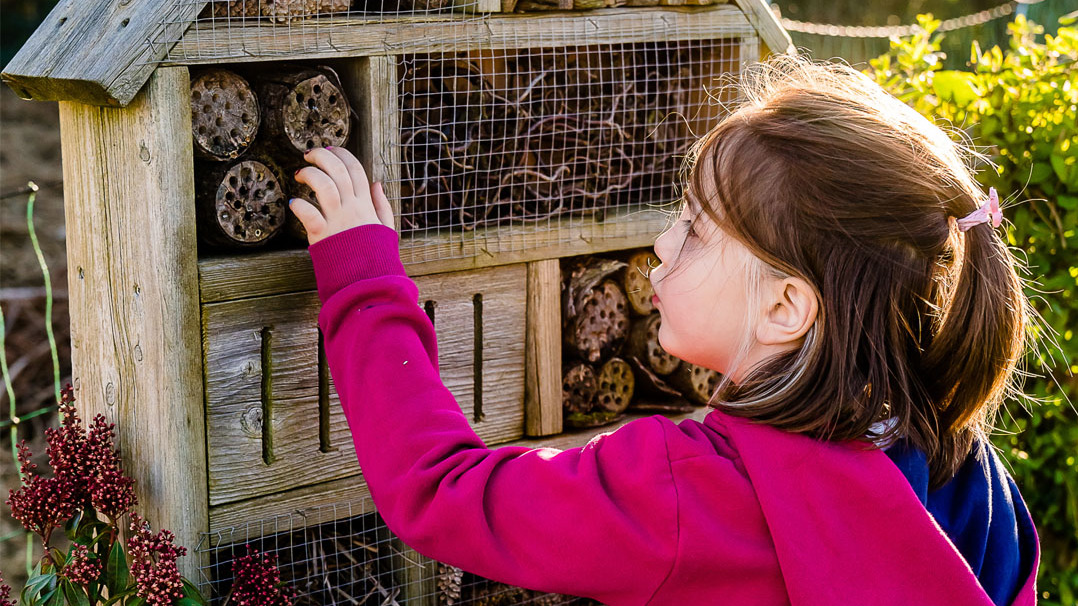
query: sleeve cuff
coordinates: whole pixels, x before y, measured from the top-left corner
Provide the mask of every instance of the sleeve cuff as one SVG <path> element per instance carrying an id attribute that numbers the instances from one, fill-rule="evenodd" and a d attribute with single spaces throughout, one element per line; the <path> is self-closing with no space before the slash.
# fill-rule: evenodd
<path id="1" fill-rule="evenodd" d="M 354 282 L 385 275 L 406 275 L 399 253 L 399 236 L 395 230 L 380 224 L 368 224 L 349 229 L 319 241 L 308 247 L 314 269 L 320 299 L 324 303 L 334 294 Z"/>

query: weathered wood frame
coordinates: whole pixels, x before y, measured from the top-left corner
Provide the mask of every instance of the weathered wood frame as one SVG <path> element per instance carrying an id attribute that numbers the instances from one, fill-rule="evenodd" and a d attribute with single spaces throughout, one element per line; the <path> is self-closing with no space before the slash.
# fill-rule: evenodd
<path id="1" fill-rule="evenodd" d="M 200 316 L 206 306 L 223 305 L 240 298 L 275 297 L 314 290 L 313 276 L 307 251 L 282 251 L 249 256 L 196 259 L 193 170 L 190 130 L 189 79 L 186 64 L 157 64 L 121 43 L 119 47 L 136 58 L 129 66 L 103 61 L 98 75 L 83 82 L 74 67 L 116 40 L 111 33 L 82 49 L 61 45 L 40 60 L 65 64 L 70 70 L 41 75 L 34 66 L 7 82 L 26 96 L 61 100 L 74 377 L 79 406 L 86 417 L 100 411 L 119 426 L 119 441 L 128 471 L 136 478 L 141 511 L 157 526 L 175 530 L 179 542 L 193 549 L 204 531 L 216 532 L 250 521 L 252 514 L 267 516 L 306 507 L 359 500 L 369 495 L 361 475 L 345 475 L 287 491 L 210 504 L 203 346 Z M 552 241 L 529 250 L 410 265 L 409 272 L 417 278 L 448 271 L 521 264 L 526 303 L 523 355 L 526 380 L 524 434 L 546 437 L 561 432 L 560 368 L 559 301 L 558 257 L 645 246 L 665 223 L 665 217 L 637 236 L 573 240 L 572 246 Z M 703 8 L 619 9 L 589 13 L 508 15 L 466 25 L 489 48 L 553 43 L 543 24 L 558 22 L 563 45 L 652 39 L 673 21 L 688 33 L 707 19 L 727 24 L 730 37 L 742 36 L 742 56 L 759 31 L 761 57 L 771 48 L 790 49 L 789 39 L 760 0 L 734 0 L 737 4 Z M 448 24 L 422 23 L 405 30 L 398 24 L 368 24 L 351 28 L 352 42 L 366 49 L 344 53 L 324 47 L 290 55 L 288 59 L 338 59 L 348 67 L 341 74 L 369 136 L 358 139 L 357 152 L 377 180 L 395 181 L 399 163 L 386 144 L 396 131 L 395 62 L 387 53 L 451 50 L 437 33 Z M 82 28 L 120 28 L 126 8 L 100 15 L 83 14 L 82 1 L 65 0 L 45 24 L 83 20 Z M 568 448 L 582 444 L 607 428 L 540 439 L 521 438 L 508 444 Z M 189 557 L 180 562 L 183 575 L 198 579 L 198 559 Z M 633 37 L 618 29 L 625 19 L 634 19 Z M 454 21 L 451 36 L 469 35 Z M 579 31 L 560 27 L 568 19 L 580 25 Z M 639 19 L 651 20 L 656 29 L 639 28 Z M 178 46 L 194 49 L 190 33 Z M 219 62 L 208 56 L 199 63 Z"/>

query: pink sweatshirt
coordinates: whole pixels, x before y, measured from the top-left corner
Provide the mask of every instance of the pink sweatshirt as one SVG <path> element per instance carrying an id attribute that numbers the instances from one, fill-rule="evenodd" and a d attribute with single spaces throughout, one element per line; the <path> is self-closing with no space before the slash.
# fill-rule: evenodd
<path id="1" fill-rule="evenodd" d="M 855 444 L 822 442 L 713 412 L 702 422 L 686 421 L 676 424 L 660 416 L 636 420 L 577 449 L 487 448 L 471 429 L 460 407 L 439 378 L 435 333 L 399 260 L 397 233 L 381 225 L 369 225 L 343 232 L 310 247 L 323 308 L 319 318 L 331 373 L 353 435 L 358 458 L 375 503 L 389 528 L 420 553 L 491 579 L 532 589 L 594 598 L 610 605 L 767 604 L 822 605 L 847 604 L 992 605 L 967 563 L 918 500 L 907 480 L 883 452 Z M 1013 604 L 1035 604 L 1035 567 Z"/>

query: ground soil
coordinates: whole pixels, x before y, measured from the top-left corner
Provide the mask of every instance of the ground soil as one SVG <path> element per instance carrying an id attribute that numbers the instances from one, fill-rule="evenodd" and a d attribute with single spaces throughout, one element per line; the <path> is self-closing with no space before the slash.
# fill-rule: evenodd
<path id="1" fill-rule="evenodd" d="M 5 319 L 5 353 L 13 380 L 18 416 L 53 404 L 53 370 L 46 339 L 42 272 L 31 243 L 27 221 L 27 181 L 34 181 L 39 187 L 34 212 L 35 230 L 52 277 L 55 299 L 52 322 L 60 351 L 62 382 L 70 376 L 68 328 L 65 233 L 58 107 L 56 103 L 20 101 L 6 86 L 0 86 L 0 303 Z M 0 542 L 0 570 L 17 595 L 25 580 L 25 534 Z M 0 500 L 7 500 L 8 490 L 18 486 L 18 474 L 12 457 L 9 431 L 6 427 L 0 434 Z M 28 440 L 40 466 L 44 466 L 43 427 L 55 424 L 55 412 L 19 424 L 18 438 Z M 0 505 L 0 537 L 5 537 L 20 528 L 11 518 L 6 505 Z M 0 419 L 10 419 L 10 402 L 4 390 L 0 389 Z"/>

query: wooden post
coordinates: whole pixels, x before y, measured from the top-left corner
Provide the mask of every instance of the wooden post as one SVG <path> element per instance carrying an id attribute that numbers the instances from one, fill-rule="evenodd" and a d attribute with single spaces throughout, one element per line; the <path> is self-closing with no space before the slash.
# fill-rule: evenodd
<path id="1" fill-rule="evenodd" d="M 396 56 L 372 56 L 357 58 L 348 68 L 342 71 L 342 82 L 350 97 L 356 104 L 358 119 L 352 130 L 357 134 L 357 155 L 367 172 L 371 182 L 383 182 L 387 196 L 392 206 L 398 232 L 400 228 L 400 182 L 399 111 L 397 69 Z"/>
<path id="2" fill-rule="evenodd" d="M 525 434 L 531 436 L 543 436 L 556 434 L 562 431 L 561 363 L 562 359 L 561 300 L 561 272 L 558 258 L 528 263 L 527 273 L 527 303 L 525 377 Z"/>
<path id="3" fill-rule="evenodd" d="M 135 478 L 139 510 L 157 528 L 170 528 L 191 555 L 179 561 L 181 574 L 198 582 L 198 559 L 193 557 L 200 533 L 208 529 L 208 503 L 199 319 L 189 73 L 185 67 L 158 68 L 127 108 L 106 108 L 65 101 L 59 104 L 61 129 L 69 278 L 73 379 L 78 407 L 85 418 L 101 412 L 115 424 L 126 472 Z"/>

